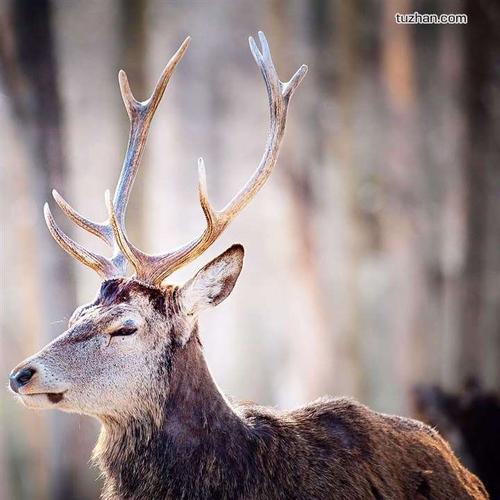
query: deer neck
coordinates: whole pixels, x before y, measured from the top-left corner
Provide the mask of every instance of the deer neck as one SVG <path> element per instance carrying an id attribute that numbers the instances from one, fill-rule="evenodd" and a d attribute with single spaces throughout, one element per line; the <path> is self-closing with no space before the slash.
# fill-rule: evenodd
<path id="1" fill-rule="evenodd" d="M 239 427 L 243 424 L 225 397 L 218 388 L 210 373 L 204 357 L 197 333 L 191 339 L 183 349 L 182 354 L 176 356 L 172 369 L 169 395 L 165 407 L 165 419 L 162 430 L 173 442 L 179 441 L 183 446 L 188 442 L 195 446 L 200 442 L 206 443 L 206 438 L 218 432 L 226 432 L 235 427 Z"/>
<path id="2" fill-rule="evenodd" d="M 161 402 L 163 417 L 160 421 L 152 414 L 139 419 L 131 419 L 121 422 L 105 418 L 94 456 L 105 477 L 105 498 L 130 498 L 146 487 L 155 492 L 151 499 L 162 490 L 168 498 L 172 493 L 173 488 L 185 481 L 187 485 L 192 483 L 194 477 L 205 467 L 208 460 L 219 455 L 222 469 L 231 465 L 225 463 L 226 450 L 244 450 L 247 445 L 247 430 L 243 421 L 235 412 L 215 383 L 206 364 L 198 337 L 196 332 L 189 342 L 175 354 L 170 370 L 170 383 L 167 397 Z M 144 499 L 150 493 L 144 489 Z"/>

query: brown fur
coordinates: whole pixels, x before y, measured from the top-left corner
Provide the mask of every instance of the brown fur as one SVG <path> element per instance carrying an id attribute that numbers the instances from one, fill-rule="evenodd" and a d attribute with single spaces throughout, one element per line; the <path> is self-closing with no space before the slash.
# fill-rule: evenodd
<path id="1" fill-rule="evenodd" d="M 413 398 L 416 414 L 424 421 L 436 428 L 448 440 L 461 460 L 480 478 L 492 499 L 500 500 L 500 395 L 485 388 L 475 379 L 468 379 L 461 390 L 457 392 L 450 392 L 438 386 L 418 386 L 413 392 Z"/>
<path id="2" fill-rule="evenodd" d="M 175 354 L 170 376 L 170 395 L 164 403 L 164 421 L 157 427 L 141 422 L 107 422 L 94 456 L 104 472 L 106 480 L 105 499 L 125 498 L 246 499 L 425 499 L 456 499 L 487 498 L 487 494 L 478 479 L 462 467 L 445 441 L 431 428 L 417 421 L 379 414 L 352 400 L 324 398 L 296 410 L 282 412 L 254 405 L 231 404 L 221 395 L 208 372 L 197 335 L 193 335 L 187 345 Z"/>
<path id="3" fill-rule="evenodd" d="M 28 367 L 36 373 L 28 383 L 16 389 L 24 404 L 36 408 L 54 408 L 92 415 L 102 422 L 102 431 L 93 456 L 105 478 L 104 499 L 268 500 L 279 499 L 481 499 L 488 497 L 480 481 L 460 464 L 445 441 L 431 428 L 417 421 L 379 414 L 350 399 L 323 398 L 293 411 L 283 412 L 255 405 L 230 403 L 218 389 L 207 368 L 198 332 L 197 313 L 222 302 L 232 290 L 240 272 L 243 259 L 243 248 L 235 245 L 208 264 L 182 287 L 155 288 L 133 279 L 120 278 L 104 282 L 96 301 L 75 311 L 67 331 L 39 352 L 14 369 L 13 374 Z"/>

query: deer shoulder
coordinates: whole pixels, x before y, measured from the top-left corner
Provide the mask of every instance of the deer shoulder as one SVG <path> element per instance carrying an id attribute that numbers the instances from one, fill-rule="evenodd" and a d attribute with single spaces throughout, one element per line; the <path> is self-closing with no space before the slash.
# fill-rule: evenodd
<path id="1" fill-rule="evenodd" d="M 288 457 L 295 466 L 299 460 L 301 471 L 318 471 L 318 476 L 311 482 L 319 489 L 309 492 L 309 498 L 373 498 L 377 499 L 404 498 L 420 499 L 445 498 L 487 498 L 487 494 L 479 480 L 459 463 L 449 446 L 434 429 L 416 420 L 378 413 L 351 399 L 341 398 L 322 398 L 301 408 L 287 412 L 271 411 L 267 408 L 249 405 L 242 407 L 243 413 L 268 445 L 275 447 L 272 456 L 277 458 L 276 468 L 280 468 L 284 457 Z"/>

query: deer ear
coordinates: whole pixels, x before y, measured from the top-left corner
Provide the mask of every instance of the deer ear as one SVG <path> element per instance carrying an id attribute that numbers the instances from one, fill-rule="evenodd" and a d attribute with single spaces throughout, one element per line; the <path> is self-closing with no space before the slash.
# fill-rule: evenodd
<path id="1" fill-rule="evenodd" d="M 195 315 L 207 308 L 216 306 L 229 296 L 237 280 L 242 268 L 243 263 L 244 251 L 243 246 L 239 244 L 235 244 L 206 265 L 192 278 L 183 285 L 180 290 L 179 297 L 180 305 L 183 311 L 190 315 Z"/>

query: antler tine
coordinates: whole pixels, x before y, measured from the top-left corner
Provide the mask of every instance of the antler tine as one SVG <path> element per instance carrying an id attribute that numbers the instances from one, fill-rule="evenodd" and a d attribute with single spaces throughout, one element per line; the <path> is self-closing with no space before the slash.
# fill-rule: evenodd
<path id="1" fill-rule="evenodd" d="M 191 37 L 187 37 L 178 50 L 172 57 L 163 71 L 152 94 L 146 101 L 140 102 L 134 98 L 125 72 L 121 70 L 119 74 L 119 82 L 122 96 L 131 124 L 127 150 L 118 182 L 115 191 L 113 203 L 116 211 L 116 221 L 123 229 L 125 220 L 125 213 L 133 183 L 137 173 L 148 135 L 150 124 L 172 74 L 185 52 Z M 113 228 L 111 218 L 102 223 L 96 223 L 84 217 L 70 206 L 58 192 L 54 190 L 52 194 L 56 202 L 66 215 L 80 227 L 100 238 L 113 248 L 113 257 L 109 259 L 86 250 L 62 232 L 55 222 L 48 206 L 44 209 L 47 224 L 52 235 L 62 248 L 74 257 L 106 278 L 126 275 L 127 262 L 120 245 L 116 240 L 116 232 Z"/>
<path id="2" fill-rule="evenodd" d="M 265 82 L 268 93 L 270 112 L 270 132 L 265 151 L 257 169 L 252 176 L 243 187 L 224 208 L 222 212 L 230 221 L 246 206 L 268 179 L 278 159 L 279 149 L 284 135 L 289 101 L 298 86 L 301 82 L 308 70 L 307 65 L 302 65 L 288 82 L 284 83 L 280 81 L 273 63 L 268 43 L 263 32 L 258 33 L 262 48 L 262 53 L 258 49 L 253 37 L 249 37 L 250 47 L 255 60 L 259 66 Z"/>
<path id="3" fill-rule="evenodd" d="M 177 51 L 172 57 L 164 69 L 151 96 L 146 100 L 142 102 L 137 101 L 132 94 L 126 74 L 122 69 L 119 73 L 119 80 L 122 96 L 131 124 L 127 151 L 120 176 L 114 193 L 113 204 L 115 208 L 117 220 L 122 228 L 124 227 L 126 207 L 142 156 L 149 131 L 150 124 L 168 83 L 177 65 L 182 58 L 190 42 L 190 37 L 187 37 Z"/>
<path id="4" fill-rule="evenodd" d="M 206 177 L 206 171 L 203 158 L 200 157 L 198 160 L 198 188 L 200 204 L 204 213 L 208 226 L 212 226 L 216 223 L 218 215 L 211 205 L 208 198 L 208 193 Z"/>
<path id="5" fill-rule="evenodd" d="M 135 268 L 138 279 L 158 285 L 169 275 L 182 266 L 196 258 L 213 244 L 231 221 L 250 201 L 265 183 L 270 175 L 276 163 L 281 142 L 284 134 L 288 105 L 293 94 L 307 72 L 307 66 L 303 65 L 288 82 L 284 83 L 280 81 L 272 61 L 268 44 L 263 32 L 258 32 L 262 50 L 259 50 L 253 38 L 249 38 L 250 49 L 263 75 L 268 93 L 271 123 L 269 136 L 263 156 L 257 169 L 244 186 L 221 211 L 214 210 L 208 199 L 205 169 L 202 158 L 198 163 L 200 205 L 203 210 L 207 224 L 206 228 L 200 236 L 180 248 L 163 255 L 149 255 L 140 251 L 132 245 L 118 224 L 114 224 L 115 237 L 124 252 L 129 258 Z M 112 217 L 112 207 L 109 203 L 108 208 Z"/>
<path id="6" fill-rule="evenodd" d="M 48 227 L 51 234 L 58 244 L 67 252 L 75 258 L 97 272 L 103 278 L 108 279 L 117 275 L 117 270 L 109 260 L 99 255 L 87 250 L 66 235 L 60 228 L 55 221 L 50 210 L 48 203 L 44 203 L 44 216 Z"/>
<path id="7" fill-rule="evenodd" d="M 113 231 L 115 240 L 121 252 L 136 269 L 140 264 L 140 258 L 136 255 L 140 252 L 129 243 L 124 231 L 118 220 L 114 206 L 111 200 L 110 190 L 105 190 L 105 201 L 109 216 L 110 223 Z"/>
<path id="8" fill-rule="evenodd" d="M 113 234 L 111 229 L 106 223 L 96 223 L 86 218 L 70 206 L 64 198 L 53 188 L 52 193 L 54 199 L 63 212 L 74 222 L 79 226 L 98 237 L 111 246 L 113 245 Z"/>

